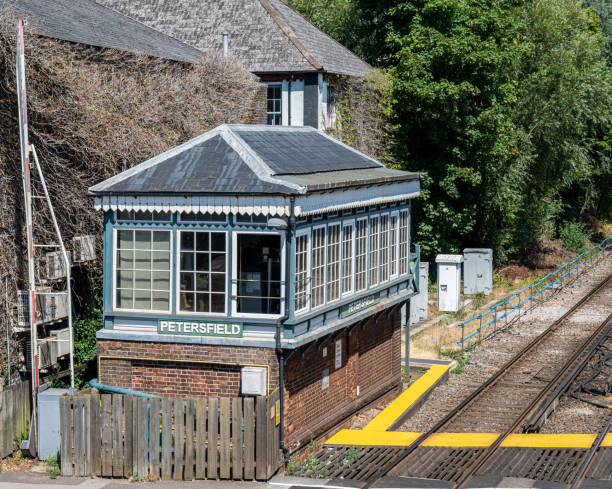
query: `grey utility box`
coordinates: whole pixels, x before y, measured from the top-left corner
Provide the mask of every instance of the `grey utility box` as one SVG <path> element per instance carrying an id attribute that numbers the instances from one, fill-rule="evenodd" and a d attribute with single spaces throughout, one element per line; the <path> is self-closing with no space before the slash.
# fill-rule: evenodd
<path id="1" fill-rule="evenodd" d="M 469 248 L 463 249 L 464 253 L 463 277 L 464 283 L 464 294 L 469 295 L 481 292 L 488 296 L 492 291 L 493 273 L 492 265 L 493 261 L 493 249 Z"/>
<path id="2" fill-rule="evenodd" d="M 38 458 L 41 460 L 47 460 L 51 455 L 59 458 L 60 448 L 60 424 L 59 401 L 60 396 L 68 393 L 68 389 L 50 388 L 39 393 L 37 397 L 38 401 L 38 418 L 39 426 L 38 449 Z"/>
<path id="3" fill-rule="evenodd" d="M 414 324 L 422 320 L 426 320 L 428 317 L 428 290 L 429 268 L 429 262 L 421 262 L 419 269 L 419 286 L 420 290 L 418 294 L 410 298 L 410 323 Z"/>
<path id="4" fill-rule="evenodd" d="M 457 255 L 441 254 L 436 256 L 438 283 L 438 310 L 445 312 L 455 312 L 459 310 L 460 306 L 461 263 L 463 262 L 463 255 Z"/>

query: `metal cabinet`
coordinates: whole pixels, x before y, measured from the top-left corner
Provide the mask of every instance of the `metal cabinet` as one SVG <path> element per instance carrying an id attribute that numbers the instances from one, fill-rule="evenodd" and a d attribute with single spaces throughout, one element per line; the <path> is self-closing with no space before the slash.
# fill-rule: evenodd
<path id="1" fill-rule="evenodd" d="M 420 290 L 418 294 L 410 298 L 410 323 L 414 324 L 422 320 L 426 320 L 428 317 L 428 291 L 429 269 L 429 262 L 421 262 L 419 269 L 419 284 Z"/>
<path id="2" fill-rule="evenodd" d="M 460 304 L 461 265 L 463 261 L 463 255 L 457 255 L 441 254 L 436 256 L 438 283 L 438 310 L 445 312 L 455 312 L 459 310 Z"/>
<path id="3" fill-rule="evenodd" d="M 464 285 L 464 294 L 468 295 L 482 292 L 488 296 L 492 291 L 493 271 L 492 267 L 493 259 L 493 250 L 481 248 L 465 248 L 464 253 L 463 277 Z"/>

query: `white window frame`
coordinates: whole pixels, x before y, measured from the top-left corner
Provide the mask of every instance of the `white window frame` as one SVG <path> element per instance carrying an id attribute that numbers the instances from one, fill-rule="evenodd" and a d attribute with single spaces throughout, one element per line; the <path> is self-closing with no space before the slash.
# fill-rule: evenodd
<path id="1" fill-rule="evenodd" d="M 365 217 L 355 219 L 355 274 L 355 282 L 354 286 L 355 290 L 355 294 L 368 290 L 369 272 L 369 220 L 367 216 L 363 216 Z M 357 244 L 358 234 L 357 228 L 360 221 L 365 222 L 365 253 L 364 251 L 365 265 L 364 263 L 365 268 L 364 272 L 365 276 L 364 284 L 364 288 L 357 290 L 357 272 L 356 268 L 357 262 Z"/>
<path id="2" fill-rule="evenodd" d="M 342 268 L 341 270 L 342 262 L 342 221 L 330 223 L 327 226 L 325 240 L 325 304 L 336 302 L 342 298 L 342 291 L 341 287 L 342 275 Z M 329 253 L 328 253 L 330 245 L 329 240 L 330 235 L 329 230 L 330 227 L 338 227 L 338 259 L 337 263 L 338 269 L 338 274 L 337 278 L 338 284 L 338 293 L 336 299 L 328 300 L 327 290 L 329 283 L 328 279 L 329 257 Z"/>
<path id="3" fill-rule="evenodd" d="M 390 281 L 391 277 L 390 270 L 390 226 L 391 220 L 389 212 L 384 212 L 379 214 L 379 248 L 378 259 L 379 261 L 378 284 L 382 284 Z M 383 217 L 386 217 L 387 221 L 386 239 L 387 245 L 386 254 L 386 258 L 387 276 L 383 281 L 382 270 L 382 258 L 384 254 L 382 249 L 383 239 L 383 234 L 384 234 L 382 225 Z"/>
<path id="4" fill-rule="evenodd" d="M 306 286 L 305 294 L 306 298 L 304 307 L 300 309 L 294 309 L 295 314 L 306 312 L 310 310 L 311 302 L 310 297 L 311 299 L 311 228 L 303 229 L 296 232 L 296 243 L 298 238 L 302 236 L 307 236 L 306 249 Z M 294 284 L 294 308 L 297 297 L 295 283 Z M 296 276 L 297 274 L 297 246 L 296 248 Z"/>
<path id="5" fill-rule="evenodd" d="M 399 211 L 400 216 L 399 223 L 398 244 L 398 251 L 400 260 L 398 260 L 398 272 L 400 275 L 410 275 L 410 209 L 403 209 Z M 402 254 L 401 249 L 401 218 L 403 213 L 407 214 L 406 215 L 406 254 L 405 261 L 406 268 L 405 272 L 402 274 L 401 270 L 402 266 L 401 259 Z"/>
<path id="6" fill-rule="evenodd" d="M 283 232 L 268 231 L 249 229 L 232 230 L 232 263 L 231 286 L 231 309 L 232 317 L 244 318 L 267 319 L 277 319 L 284 316 L 286 308 L 285 288 L 286 270 L 286 252 L 285 248 L 286 244 L 285 233 Z M 280 245 L 281 263 L 280 276 L 281 282 L 280 287 L 281 291 L 280 300 L 280 314 L 265 314 L 243 313 L 237 312 L 237 261 L 238 253 L 237 238 L 239 234 L 257 234 L 276 235 L 280 236 Z"/>
<path id="7" fill-rule="evenodd" d="M 143 314 L 156 314 L 163 313 L 170 314 L 172 310 L 173 298 L 174 266 L 173 260 L 174 256 L 173 237 L 173 231 L 171 228 L 161 227 L 157 228 L 153 227 L 113 227 L 112 263 L 112 310 L 115 312 L 125 312 Z M 131 309 L 119 308 L 116 306 L 117 276 L 117 231 L 125 231 L 146 231 L 150 232 L 159 231 L 164 231 L 170 234 L 169 250 L 170 258 L 170 279 L 169 294 L 169 307 L 165 310 L 149 309 Z"/>
<path id="8" fill-rule="evenodd" d="M 354 218 L 350 220 L 346 220 L 342 222 L 341 257 L 341 297 L 346 297 L 355 294 L 356 282 L 356 223 Z M 344 290 L 344 278 L 345 280 L 344 271 L 344 243 L 345 245 L 344 232 L 345 228 L 350 226 L 352 230 L 352 237 L 350 246 L 351 248 L 351 269 L 352 271 L 350 279 L 351 288 L 348 290 Z"/>
<path id="9" fill-rule="evenodd" d="M 273 124 L 280 126 L 284 125 L 284 121 L 283 106 L 283 95 L 284 91 L 282 82 L 267 82 L 266 85 L 266 125 L 274 125 L 272 124 L 268 124 L 268 116 L 271 114 L 280 114 L 280 124 Z M 280 112 L 275 111 L 271 112 L 268 111 L 268 88 L 279 88 L 280 92 L 280 99 L 273 99 L 276 100 L 280 100 Z"/>
<path id="10" fill-rule="evenodd" d="M 400 220 L 399 211 L 395 210 L 397 211 L 390 212 L 389 219 L 389 253 L 390 257 L 389 266 L 389 274 L 390 280 L 399 277 L 399 270 L 400 266 L 399 259 L 399 242 L 400 238 L 399 234 L 400 224 Z M 395 273 L 392 273 L 391 264 L 393 260 L 392 252 L 393 254 L 393 243 L 391 239 L 392 233 L 392 221 L 394 216 L 396 219 L 396 233 L 395 248 L 396 246 L 395 254 L 396 268 Z"/>
<path id="11" fill-rule="evenodd" d="M 314 232 L 319 229 L 324 229 L 323 252 L 323 281 L 322 279 L 323 298 L 321 304 L 315 306 L 312 299 L 314 296 L 314 282 L 312 278 L 312 274 L 313 270 L 312 265 L 312 259 L 310 268 L 311 276 L 311 288 L 310 286 L 311 294 L 311 310 L 315 310 L 324 307 L 326 304 L 326 296 L 327 262 L 327 227 L 326 223 L 321 225 L 313 226 L 311 229 L 312 234 L 311 239 L 310 253 L 312 258 L 314 247 Z"/>
<path id="12" fill-rule="evenodd" d="M 229 241 L 229 233 L 227 230 L 215 229 L 177 229 L 177 247 L 176 252 L 178 261 L 177 262 L 177 271 L 175 283 L 176 311 L 176 315 L 195 316 L 229 317 L 227 308 L 229 285 L 229 258 L 230 254 Z M 226 246 L 225 275 L 225 290 L 224 299 L 225 309 L 223 313 L 203 312 L 184 311 L 180 309 L 180 275 L 181 271 L 180 267 L 181 243 L 181 237 L 183 232 L 209 232 L 224 233 L 225 235 Z"/>

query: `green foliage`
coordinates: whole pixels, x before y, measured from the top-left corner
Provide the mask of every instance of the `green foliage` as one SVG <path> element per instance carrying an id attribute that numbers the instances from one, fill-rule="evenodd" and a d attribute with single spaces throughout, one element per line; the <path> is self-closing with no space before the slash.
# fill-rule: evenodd
<path id="1" fill-rule="evenodd" d="M 472 299 L 472 308 L 473 310 L 477 310 L 479 309 L 486 304 L 486 300 L 487 300 L 485 295 L 484 292 L 479 292 L 475 294 L 474 295 Z"/>
<path id="2" fill-rule="evenodd" d="M 581 252 L 586 250 L 586 244 L 590 237 L 590 233 L 588 233 L 584 224 L 580 222 L 566 222 L 561 227 L 559 231 L 559 235 L 562 245 L 571 250 L 577 252 Z"/>
<path id="3" fill-rule="evenodd" d="M 61 475 L 61 471 L 58 459 L 55 455 L 50 455 L 46 461 L 46 466 L 47 464 L 46 470 L 49 475 L 51 479 L 54 479 Z"/>
<path id="4" fill-rule="evenodd" d="M 356 448 L 352 447 L 347 451 L 346 458 L 348 460 L 352 460 L 356 458 L 358 454 L 358 450 Z"/>

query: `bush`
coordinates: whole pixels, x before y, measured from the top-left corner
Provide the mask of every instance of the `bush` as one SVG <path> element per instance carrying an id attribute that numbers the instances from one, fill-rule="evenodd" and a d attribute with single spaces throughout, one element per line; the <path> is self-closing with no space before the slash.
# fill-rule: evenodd
<path id="1" fill-rule="evenodd" d="M 562 245 L 571 250 L 577 252 L 581 252 L 585 250 L 587 241 L 589 240 L 590 236 L 584 223 L 578 222 L 565 222 L 560 228 L 559 235 Z"/>

